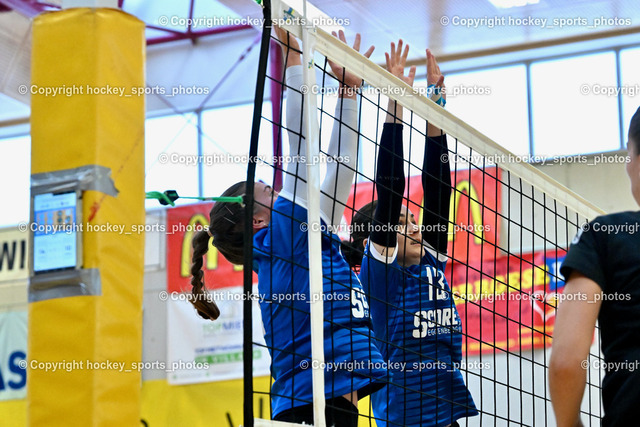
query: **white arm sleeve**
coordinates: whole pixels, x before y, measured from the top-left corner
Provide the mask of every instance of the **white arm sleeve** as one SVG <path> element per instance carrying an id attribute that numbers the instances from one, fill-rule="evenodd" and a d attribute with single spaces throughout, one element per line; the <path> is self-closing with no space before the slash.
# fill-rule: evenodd
<path id="1" fill-rule="evenodd" d="M 307 187 L 307 175 L 306 164 L 304 160 L 307 156 L 306 151 L 306 142 L 304 133 L 306 121 L 305 113 L 303 115 L 303 97 L 300 90 L 303 84 L 303 70 L 302 65 L 296 65 L 288 68 L 286 72 L 286 85 L 288 85 L 286 103 L 286 124 L 289 148 L 289 160 L 285 165 L 282 190 L 280 194 L 290 200 L 306 207 Z"/>
<path id="2" fill-rule="evenodd" d="M 336 107 L 335 114 L 336 120 L 333 127 L 327 154 L 333 158 L 338 157 L 342 162 L 333 161 L 327 163 L 326 175 L 321 185 L 320 208 L 322 218 L 329 224 L 336 226 L 340 224 L 355 173 L 358 135 L 356 131 L 357 127 L 358 108 L 356 100 L 339 98 Z M 286 123 L 289 145 L 289 158 L 284 170 L 283 185 L 280 195 L 299 205 L 306 207 L 307 187 L 307 159 L 305 127 L 307 120 L 303 110 L 303 96 L 299 90 L 303 84 L 303 69 L 301 64 L 287 68 L 286 85 L 288 86 L 286 104 Z"/>

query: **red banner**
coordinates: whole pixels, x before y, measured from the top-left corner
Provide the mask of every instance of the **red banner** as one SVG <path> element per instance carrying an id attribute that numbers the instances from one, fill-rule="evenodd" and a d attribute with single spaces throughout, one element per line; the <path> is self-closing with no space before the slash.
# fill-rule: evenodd
<path id="1" fill-rule="evenodd" d="M 447 265 L 445 275 L 451 286 L 463 326 L 463 350 L 468 355 L 505 351 L 516 352 L 527 349 L 546 347 L 550 345 L 555 319 L 557 295 L 565 283 L 557 280 L 558 267 L 565 256 L 565 251 L 550 251 L 518 256 L 506 256 L 467 265 L 455 262 Z"/>
<path id="2" fill-rule="evenodd" d="M 191 289 L 191 256 L 192 250 L 191 243 L 194 233 L 209 225 L 209 213 L 213 205 L 212 203 L 201 203 L 168 209 L 167 214 L 167 292 L 183 292 Z M 228 262 L 211 243 L 205 256 L 203 268 L 205 274 L 204 281 L 208 289 L 215 289 L 236 286 L 242 286 L 243 280 L 243 266 L 236 266 Z M 254 274 L 254 282 L 257 283 L 257 275 Z"/>
<path id="3" fill-rule="evenodd" d="M 494 167 L 490 168 L 452 171 L 451 176 L 453 190 L 451 195 L 448 240 L 448 254 L 456 261 L 466 263 L 472 260 L 486 259 L 492 259 L 496 251 L 496 245 L 499 235 L 500 224 L 497 213 L 501 209 L 500 186 L 500 171 Z M 355 184 L 346 205 L 345 216 L 346 222 L 350 223 L 354 212 L 348 208 L 353 206 L 356 210 L 376 199 L 373 183 Z M 416 217 L 419 224 L 422 223 L 423 192 L 420 175 L 407 178 L 405 188 L 405 196 L 408 200 L 407 207 Z"/>

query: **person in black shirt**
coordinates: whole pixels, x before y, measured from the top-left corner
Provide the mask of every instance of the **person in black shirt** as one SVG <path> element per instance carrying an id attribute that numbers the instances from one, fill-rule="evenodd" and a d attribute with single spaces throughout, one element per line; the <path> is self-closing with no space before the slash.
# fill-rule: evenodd
<path id="1" fill-rule="evenodd" d="M 566 281 L 564 295 L 557 312 L 549 370 L 549 382 L 552 402 L 558 426 L 582 426 L 579 414 L 585 386 L 589 352 L 597 318 L 600 328 L 601 346 L 604 357 L 605 375 L 602 385 L 602 397 L 604 412 L 602 426 L 623 426 L 640 425 L 640 211 L 612 214 L 598 217 L 581 229 L 574 239 L 560 270 Z M 640 107 L 631 120 L 627 144 L 628 156 L 626 167 L 635 201 L 640 205 Z"/>

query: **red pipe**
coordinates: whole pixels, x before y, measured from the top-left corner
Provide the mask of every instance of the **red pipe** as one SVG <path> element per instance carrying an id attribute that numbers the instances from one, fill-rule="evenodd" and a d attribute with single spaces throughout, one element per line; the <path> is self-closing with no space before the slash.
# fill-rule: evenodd
<path id="1" fill-rule="evenodd" d="M 254 27 L 250 25 L 237 25 L 235 26 L 223 26 L 215 28 L 188 33 L 174 34 L 166 36 L 162 36 L 148 39 L 146 44 L 149 46 L 158 44 L 187 39 L 194 40 L 200 37 L 237 31 L 248 29 L 253 29 Z"/>
<path id="2" fill-rule="evenodd" d="M 29 18 L 33 18 L 38 15 L 42 12 L 48 11 L 59 10 L 59 6 L 43 3 L 35 2 L 27 0 L 0 0 L 0 5 L 4 6 L 10 10 L 13 10 Z"/>
<path id="3" fill-rule="evenodd" d="M 251 25 L 236 25 L 234 26 L 224 26 L 198 31 L 193 31 L 189 27 L 186 33 L 177 32 L 174 30 L 168 29 L 164 30 L 171 33 L 171 35 L 151 38 L 147 40 L 147 45 L 153 45 L 181 40 L 188 39 L 193 41 L 200 37 L 237 31 L 253 28 Z M 28 18 L 33 18 L 43 12 L 60 10 L 59 6 L 45 3 L 41 3 L 30 0 L 0 0 L 0 12 L 4 11 L 13 10 Z M 158 30 L 164 29 L 153 26 L 146 27 Z M 193 10 L 193 0 L 190 5 L 190 14 Z M 119 0 L 121 6 L 125 0 Z"/>
<path id="4" fill-rule="evenodd" d="M 193 16 L 194 6 L 195 0 L 190 0 L 189 15 L 189 23 L 187 28 L 187 32 L 190 36 L 193 33 L 192 28 Z"/>
<path id="5" fill-rule="evenodd" d="M 181 35 L 185 34 L 185 33 L 175 30 L 169 28 L 152 25 L 147 24 L 146 27 L 147 29 L 151 29 L 165 32 L 173 34 Z"/>

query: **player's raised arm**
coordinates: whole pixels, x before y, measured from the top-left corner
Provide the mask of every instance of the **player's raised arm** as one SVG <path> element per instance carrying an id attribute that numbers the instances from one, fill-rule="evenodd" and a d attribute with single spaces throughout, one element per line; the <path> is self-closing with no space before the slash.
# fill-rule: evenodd
<path id="1" fill-rule="evenodd" d="M 388 107 L 386 120 L 383 126 L 376 170 L 376 179 L 375 186 L 378 197 L 378 201 L 374 214 L 373 229 L 370 235 L 371 242 L 376 251 L 391 262 L 394 258 L 397 244 L 397 231 L 405 186 L 403 143 L 402 107 L 390 98 Z M 408 44 L 403 48 L 403 41 L 399 39 L 397 47 L 392 42 L 390 52 L 385 54 L 387 70 L 410 85 L 413 85 L 416 69 L 415 67 L 411 67 L 407 75 L 403 75 L 409 48 Z"/>
<path id="2" fill-rule="evenodd" d="M 390 46 L 390 52 L 385 52 L 386 67 L 389 72 L 411 86 L 412 86 L 415 78 L 416 70 L 415 66 L 410 67 L 408 74 L 405 77 L 404 72 L 409 49 L 409 45 L 404 46 L 404 53 L 403 50 L 403 40 L 400 39 L 397 46 L 392 42 Z M 402 123 L 403 114 L 403 107 L 391 98 L 389 98 L 386 118 L 385 123 Z"/>
<path id="3" fill-rule="evenodd" d="M 355 175 L 358 140 L 357 126 L 358 114 L 358 105 L 356 99 L 356 95 L 362 83 L 362 79 L 334 62 L 328 61 L 332 71 L 339 83 L 339 97 L 334 116 L 336 121 L 333 127 L 327 155 L 333 159 L 327 163 L 327 173 L 321 185 L 321 191 L 320 208 L 330 224 L 336 227 L 340 224 Z M 353 49 L 359 52 L 361 43 L 361 34 L 356 34 Z M 338 34 L 332 33 L 346 44 L 346 36 L 341 30 Z M 368 58 L 375 49 L 372 45 L 363 55 Z"/>
<path id="4" fill-rule="evenodd" d="M 296 37 L 279 27 L 275 26 L 273 28 L 280 43 L 285 57 L 287 97 L 286 102 L 286 124 L 289 146 L 289 161 L 285 164 L 282 193 L 291 201 L 305 203 L 307 195 L 307 177 L 306 162 L 307 156 L 305 136 L 306 117 L 303 113 L 304 98 L 301 89 L 303 85 L 303 70 L 301 64 L 301 49 Z"/>
<path id="5" fill-rule="evenodd" d="M 429 123 L 422 172 L 422 181 L 424 196 L 424 206 L 422 227 L 423 231 L 423 239 L 440 254 L 447 254 L 448 233 L 451 187 L 449 156 L 446 137 L 440 129 Z M 432 90 L 431 99 L 443 105 L 439 100 L 447 97 L 444 88 L 444 78 L 437 63 L 436 59 L 429 49 L 427 51 L 427 83 Z"/>
<path id="6" fill-rule="evenodd" d="M 426 63 L 427 71 L 427 80 L 429 93 L 428 94 L 430 99 L 444 108 L 446 104 L 446 89 L 444 83 L 444 75 L 442 74 L 436 59 L 430 49 L 426 50 L 427 59 Z M 428 124 L 428 136 L 438 136 L 442 135 L 442 131 L 436 126 L 430 123 Z"/>

